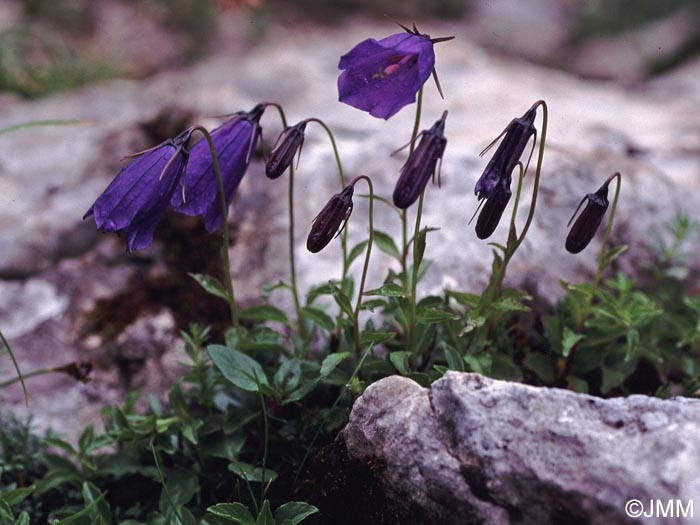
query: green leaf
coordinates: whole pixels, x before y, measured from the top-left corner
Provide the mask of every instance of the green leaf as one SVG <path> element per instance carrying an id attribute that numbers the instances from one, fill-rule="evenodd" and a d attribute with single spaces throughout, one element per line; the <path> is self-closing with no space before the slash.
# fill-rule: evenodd
<path id="1" fill-rule="evenodd" d="M 333 353 L 328 355 L 323 361 L 321 366 L 320 373 L 321 377 L 326 377 L 343 361 L 353 356 L 353 352 L 341 352 L 339 353 Z"/>
<path id="2" fill-rule="evenodd" d="M 14 515 L 10 507 L 4 499 L 0 498 L 0 516 L 3 520 L 7 520 L 14 521 Z"/>
<path id="3" fill-rule="evenodd" d="M 376 345 L 392 340 L 396 337 L 396 332 L 383 332 L 365 331 L 361 333 L 360 341 L 362 346 L 369 346 L 370 342 Z"/>
<path id="4" fill-rule="evenodd" d="M 343 312 L 345 312 L 350 318 L 354 318 L 354 312 L 350 301 L 346 295 L 336 286 L 334 286 L 331 291 L 333 297 Z"/>
<path id="5" fill-rule="evenodd" d="M 319 509 L 312 505 L 302 502 L 288 502 L 278 507 L 275 513 L 275 521 L 280 524 L 286 520 L 291 521 L 291 525 L 296 525 L 302 521 L 307 517 L 318 512 Z"/>
<path id="6" fill-rule="evenodd" d="M 501 297 L 494 302 L 489 306 L 494 310 L 506 312 L 517 311 L 529 311 L 532 309 L 527 306 L 522 304 L 518 299 L 511 297 Z"/>
<path id="7" fill-rule="evenodd" d="M 333 330 L 335 325 L 333 319 L 322 310 L 309 306 L 308 306 L 301 309 L 303 315 L 307 318 L 311 320 L 320 327 L 325 329 L 329 331 Z"/>
<path id="8" fill-rule="evenodd" d="M 269 386 L 267 377 L 262 367 L 256 360 L 245 354 L 222 345 L 208 345 L 207 352 L 215 365 L 219 369 L 226 379 L 236 386 L 244 390 L 252 392 L 258 392 L 258 387 L 255 376 L 260 384 Z"/>
<path id="9" fill-rule="evenodd" d="M 250 512 L 247 507 L 240 503 L 221 503 L 208 507 L 207 511 L 228 521 L 233 523 L 237 523 L 241 525 L 256 525 L 255 519 Z"/>
<path id="10" fill-rule="evenodd" d="M 530 352 L 526 356 L 523 361 L 523 365 L 528 369 L 535 373 L 545 384 L 552 384 L 555 380 L 554 362 L 546 355 L 538 353 Z"/>
<path id="11" fill-rule="evenodd" d="M 582 340 L 585 336 L 581 334 L 577 334 L 568 327 L 564 327 L 562 337 L 562 355 L 567 358 L 572 349 L 578 342 Z"/>
<path id="12" fill-rule="evenodd" d="M 470 309 L 476 308 L 480 302 L 481 296 L 475 294 L 460 292 L 456 291 L 446 290 L 446 295 L 453 298 L 460 304 Z"/>
<path id="13" fill-rule="evenodd" d="M 104 498 L 103 495 L 95 485 L 89 482 L 84 482 L 82 488 L 82 493 L 85 504 L 88 505 L 95 504 L 91 521 L 93 524 L 102 522 L 100 523 L 107 525 L 111 523 L 112 519 L 112 515 L 109 504 Z M 94 519 L 98 517 L 101 521 Z"/>
<path id="14" fill-rule="evenodd" d="M 363 253 L 369 241 L 366 240 L 359 243 L 352 248 L 348 256 L 348 264 L 347 262 L 348 267 Z"/>
<path id="15" fill-rule="evenodd" d="M 9 506 L 13 506 L 23 501 L 27 497 L 36 489 L 34 485 L 27 487 L 22 487 L 7 491 L 1 494 L 0 496 Z"/>
<path id="16" fill-rule="evenodd" d="M 204 290 L 213 295 L 222 299 L 227 302 L 229 302 L 228 294 L 223 284 L 215 277 L 203 274 L 200 274 L 188 273 Z"/>
<path id="17" fill-rule="evenodd" d="M 44 438 L 45 445 L 59 449 L 71 456 L 77 456 L 77 453 L 71 445 L 65 441 L 57 437 L 53 437 L 49 436 L 49 437 Z"/>
<path id="18" fill-rule="evenodd" d="M 497 379 L 516 381 L 522 381 L 522 374 L 519 368 L 515 365 L 510 357 L 500 354 L 495 354 L 492 358 L 492 363 L 490 372 L 491 376 Z"/>
<path id="19" fill-rule="evenodd" d="M 241 319 L 264 321 L 272 321 L 286 324 L 290 323 L 285 313 L 279 309 L 271 305 L 257 305 L 241 310 L 239 315 Z"/>
<path id="20" fill-rule="evenodd" d="M 628 249 L 628 245 L 619 245 L 607 251 L 604 258 L 602 267 L 605 268 L 618 258 L 618 257 Z"/>
<path id="21" fill-rule="evenodd" d="M 234 473 L 245 480 L 250 482 L 265 483 L 275 480 L 278 476 L 276 472 L 269 468 L 262 469 L 261 467 L 255 467 L 247 463 L 241 462 L 233 462 L 228 465 L 228 470 Z"/>
<path id="22" fill-rule="evenodd" d="M 256 520 L 256 525 L 275 525 L 275 521 L 272 514 L 269 501 L 265 500 Z"/>
<path id="23" fill-rule="evenodd" d="M 377 308 L 381 308 L 388 309 L 390 304 L 385 300 L 381 299 L 371 299 L 366 301 L 362 302 L 361 306 L 361 310 L 368 310 L 372 312 Z"/>
<path id="24" fill-rule="evenodd" d="M 420 270 L 420 264 L 423 260 L 424 255 L 426 247 L 426 240 L 428 229 L 424 227 L 419 233 L 417 238 L 415 242 L 415 247 L 417 250 L 417 259 Z"/>
<path id="25" fill-rule="evenodd" d="M 57 520 L 52 523 L 52 525 L 66 525 L 80 519 L 85 515 L 91 513 L 93 508 L 100 502 L 104 499 L 104 492 L 99 497 L 99 498 L 94 500 L 88 505 L 78 512 L 64 519 L 59 521 Z"/>
<path id="26" fill-rule="evenodd" d="M 435 308 L 419 308 L 416 316 L 416 320 L 421 323 L 427 324 L 434 323 L 438 323 L 446 321 L 459 319 L 459 317 L 452 312 L 447 311 Z"/>
<path id="27" fill-rule="evenodd" d="M 393 239 L 387 234 L 378 230 L 374 230 L 374 242 L 379 249 L 383 252 L 393 257 L 401 263 L 402 256 L 397 247 Z"/>
<path id="28" fill-rule="evenodd" d="M 462 359 L 459 355 L 456 349 L 452 346 L 448 344 L 443 341 L 439 345 L 443 352 L 449 368 L 451 370 L 464 371 L 464 367 Z"/>
<path id="29" fill-rule="evenodd" d="M 409 360 L 412 352 L 404 351 L 396 351 L 389 354 L 389 358 L 391 362 L 395 367 L 399 373 L 403 375 L 407 375 L 411 373 L 411 370 L 409 364 Z"/>
<path id="30" fill-rule="evenodd" d="M 389 297 L 406 297 L 407 295 L 405 290 L 402 286 L 392 283 L 386 283 L 379 288 L 364 292 L 363 296 L 364 295 L 370 296 L 373 295 L 379 295 Z"/>
<path id="31" fill-rule="evenodd" d="M 26 511 L 22 511 L 16 521 L 14 525 L 30 525 L 30 517 L 29 515 Z"/>

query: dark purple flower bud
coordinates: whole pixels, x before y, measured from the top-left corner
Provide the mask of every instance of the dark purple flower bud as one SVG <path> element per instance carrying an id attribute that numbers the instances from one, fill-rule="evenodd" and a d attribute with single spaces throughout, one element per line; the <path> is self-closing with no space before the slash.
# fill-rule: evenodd
<path id="1" fill-rule="evenodd" d="M 413 30 L 403 27 L 407 32 L 395 34 L 380 40 L 366 39 L 340 58 L 339 69 L 344 70 L 338 78 L 339 101 L 368 112 L 375 117 L 388 119 L 405 106 L 416 101 L 416 94 L 434 70 L 435 58 L 433 47 L 435 43 L 451 39 L 452 37 L 431 39 L 428 35 L 419 33 L 414 24 Z"/>
<path id="2" fill-rule="evenodd" d="M 83 217 L 94 216 L 97 229 L 106 232 L 125 232 L 128 252 L 145 248 L 152 243 L 153 235 L 185 173 L 189 155 L 186 145 L 191 135 L 191 130 L 186 130 L 178 136 L 142 153 L 119 173 Z"/>
<path id="3" fill-rule="evenodd" d="M 353 203 L 352 198 L 354 190 L 354 186 L 350 184 L 339 193 L 332 197 L 313 221 L 311 230 L 307 239 L 307 248 L 311 253 L 316 253 L 325 248 L 336 235 L 340 233 L 345 222 L 349 217 L 353 208 Z"/>
<path id="4" fill-rule="evenodd" d="M 247 170 L 254 150 L 261 135 L 260 119 L 265 109 L 265 104 L 259 104 L 249 112 L 240 112 L 211 132 L 221 171 L 227 207 L 229 206 L 241 181 Z M 222 223 L 222 214 L 217 179 L 209 146 L 207 140 L 200 140 L 192 148 L 186 177 L 184 181 L 184 191 L 177 191 L 172 197 L 172 204 L 176 212 L 188 215 L 204 215 L 206 231 L 213 233 Z"/>
<path id="5" fill-rule="evenodd" d="M 537 103 L 520 118 L 513 119 L 505 129 L 481 154 L 486 153 L 502 135 L 503 138 L 496 151 L 475 186 L 475 193 L 479 199 L 489 198 L 495 191 L 501 180 L 511 177 L 513 171 L 517 165 L 529 140 L 536 132 L 534 125 Z"/>
<path id="6" fill-rule="evenodd" d="M 590 242 L 597 231 L 600 225 L 608 207 L 608 188 L 610 181 L 618 174 L 614 174 L 594 193 L 588 194 L 583 198 L 570 220 L 567 226 L 573 221 L 584 202 L 586 202 L 586 206 L 573 224 L 566 239 L 565 247 L 568 252 L 576 254 L 582 251 Z"/>
<path id="7" fill-rule="evenodd" d="M 444 133 L 445 122 L 448 111 L 444 111 L 441 120 L 437 121 L 429 130 L 423 130 L 419 135 L 421 139 L 418 145 L 402 167 L 400 176 L 395 187 L 393 195 L 393 202 L 399 209 L 406 209 L 416 201 L 425 188 L 430 178 L 435 175 L 438 160 L 441 160 L 447 143 Z"/>
<path id="8" fill-rule="evenodd" d="M 266 162 L 266 175 L 268 178 L 275 179 L 281 176 L 289 167 L 292 163 L 295 155 L 297 152 L 301 153 L 307 121 L 302 121 L 295 125 L 285 128 L 278 138 Z"/>
<path id="9" fill-rule="evenodd" d="M 489 198 L 487 198 L 479 215 L 475 230 L 479 239 L 485 239 L 492 235 L 496 228 L 500 220 L 512 194 L 510 187 L 510 179 L 507 179 L 497 186 Z"/>

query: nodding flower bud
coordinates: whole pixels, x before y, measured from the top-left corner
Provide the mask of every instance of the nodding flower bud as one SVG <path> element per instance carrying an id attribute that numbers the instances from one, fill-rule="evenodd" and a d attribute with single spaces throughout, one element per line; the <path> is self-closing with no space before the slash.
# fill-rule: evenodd
<path id="1" fill-rule="evenodd" d="M 576 216 L 583 203 L 586 202 L 586 206 L 573 224 L 566 239 L 565 247 L 568 252 L 576 254 L 582 251 L 590 242 L 597 231 L 607 210 L 609 204 L 608 197 L 608 187 L 613 178 L 620 177 L 620 173 L 613 173 L 595 193 L 588 194 L 582 199 L 567 225 L 569 226 Z"/>
<path id="2" fill-rule="evenodd" d="M 510 187 L 510 179 L 503 184 L 499 184 L 485 202 L 477 220 L 475 230 L 478 238 L 483 240 L 492 235 L 496 228 L 500 220 L 512 194 Z"/>
<path id="3" fill-rule="evenodd" d="M 441 120 L 437 121 L 429 130 L 424 130 L 417 136 L 421 136 L 420 142 L 403 166 L 393 194 L 393 202 L 399 209 L 405 209 L 412 205 L 424 191 L 429 179 L 435 176 L 437 163 L 441 159 L 446 147 L 447 141 L 444 135 L 445 122 L 448 111 L 444 111 Z"/>
<path id="4" fill-rule="evenodd" d="M 486 153 L 502 135 L 503 138 L 496 151 L 475 186 L 475 193 L 479 199 L 490 198 L 501 181 L 512 176 L 513 171 L 517 165 L 530 138 L 534 135 L 536 141 L 536 129 L 534 125 L 537 107 L 540 102 L 536 102 L 522 117 L 513 119 L 499 136 L 481 152 L 480 156 Z M 535 145 L 533 141 L 533 150 Z"/>
<path id="5" fill-rule="evenodd" d="M 275 179 L 281 176 L 292 163 L 297 150 L 301 154 L 307 121 L 301 121 L 295 125 L 286 127 L 279 136 L 266 162 L 266 176 L 271 179 Z"/>
<path id="6" fill-rule="evenodd" d="M 312 227 L 307 240 L 307 248 L 311 253 L 316 253 L 326 247 L 334 237 L 339 233 L 352 212 L 353 206 L 352 198 L 354 190 L 354 186 L 352 183 L 339 193 L 334 195 L 315 218 L 312 223 Z"/>

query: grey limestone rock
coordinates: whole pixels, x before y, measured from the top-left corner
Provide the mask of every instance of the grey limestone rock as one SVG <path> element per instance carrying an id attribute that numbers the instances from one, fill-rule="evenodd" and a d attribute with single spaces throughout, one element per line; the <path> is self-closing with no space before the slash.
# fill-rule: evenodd
<path id="1" fill-rule="evenodd" d="M 449 372 L 428 390 L 403 377 L 390 377 L 371 385 L 355 404 L 344 434 L 349 457 L 362 461 L 375 460 L 387 466 L 376 474 L 390 497 L 404 507 L 410 502 L 435 518 L 435 523 L 464 524 L 606 524 L 641 523 L 625 514 L 625 504 L 635 498 L 649 509 L 650 502 L 681 501 L 683 506 L 699 504 L 700 480 L 697 467 L 700 462 L 700 402 L 682 398 L 667 400 L 638 396 L 605 400 L 560 389 L 541 388 L 489 379 L 476 374 Z M 691 523 L 691 515 L 679 519 L 677 511 L 673 516 L 643 518 L 643 524 Z"/>

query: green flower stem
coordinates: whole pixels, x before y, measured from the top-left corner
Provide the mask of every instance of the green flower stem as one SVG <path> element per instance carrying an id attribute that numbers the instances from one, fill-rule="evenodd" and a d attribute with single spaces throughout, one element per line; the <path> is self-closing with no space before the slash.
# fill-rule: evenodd
<path id="1" fill-rule="evenodd" d="M 408 256 L 409 242 L 407 234 L 408 232 L 407 222 L 408 224 L 407 210 L 402 210 L 401 218 L 402 220 L 402 270 L 404 277 L 404 284 L 407 289 L 408 287 L 407 258 Z M 422 108 L 423 92 L 423 87 L 421 87 L 417 93 L 416 111 L 409 149 L 409 157 L 413 154 L 415 147 L 415 141 L 418 135 L 420 124 Z M 420 220 L 420 214 L 417 218 L 418 223 Z"/>
<path id="2" fill-rule="evenodd" d="M 339 152 L 334 136 L 330 128 L 321 120 L 317 118 L 309 118 L 306 122 L 314 122 L 320 125 L 327 133 L 333 149 L 341 184 L 341 190 L 346 187 L 346 181 L 342 164 L 340 159 Z M 341 284 L 345 282 L 349 268 L 347 241 L 348 227 L 346 223 L 341 234 L 341 242 L 343 261 L 343 267 Z"/>
<path id="3" fill-rule="evenodd" d="M 359 315 L 369 264 L 370 257 L 374 238 L 373 217 L 374 199 L 373 185 L 371 180 L 368 176 L 362 175 L 354 179 L 351 183 L 353 186 L 361 179 L 367 182 L 369 189 L 369 238 L 365 258 L 356 305 L 354 311 L 354 334 L 356 355 L 359 357 L 361 352 L 359 322 Z"/>
<path id="4" fill-rule="evenodd" d="M 616 189 L 606 229 L 600 251 L 597 270 L 591 289 L 590 293 L 587 299 L 584 314 L 579 321 L 578 329 L 582 328 L 583 324 L 590 313 L 592 301 L 600 282 L 602 274 L 606 266 L 606 249 L 613 223 L 621 187 L 621 174 L 617 171 L 607 179 L 606 184 L 612 181 L 613 178 L 616 178 Z"/>
<path id="5" fill-rule="evenodd" d="M 0 135 L 9 133 L 32 127 L 49 126 L 74 125 L 92 125 L 96 123 L 90 120 L 68 119 L 54 119 L 52 120 L 42 120 L 25 122 L 0 129 Z"/>
<path id="6" fill-rule="evenodd" d="M 17 377 L 7 382 L 0 384 L 0 388 L 3 388 L 18 381 L 21 383 L 25 401 L 25 404 L 28 408 L 29 404 L 28 394 L 25 382 L 17 361 L 8 342 L 2 332 L 0 330 L 0 339 L 2 343 L 6 349 L 13 363 L 13 365 L 17 373 Z M 26 377 L 29 377 L 40 374 L 37 373 L 32 373 Z"/>
<path id="7" fill-rule="evenodd" d="M 542 129 L 537 163 L 534 180 L 531 200 L 527 219 L 521 233 L 517 236 L 514 221 L 520 194 L 520 182 L 516 196 L 516 203 L 514 207 L 508 239 L 502 263 L 497 271 L 493 274 L 488 287 L 484 294 L 486 300 L 482 300 L 481 313 L 495 300 L 500 296 L 502 286 L 506 273 L 507 266 L 515 253 L 522 243 L 532 223 L 535 214 L 546 139 L 548 122 L 548 108 L 545 100 L 539 100 L 533 105 L 533 109 L 538 106 L 542 106 Z M 522 164 L 520 164 L 521 170 L 521 182 L 524 175 Z"/>
<path id="8" fill-rule="evenodd" d="M 305 325 L 299 298 L 297 282 L 294 234 L 295 227 L 294 210 L 294 166 L 292 162 L 289 168 L 288 210 L 289 216 L 289 232 L 288 236 L 291 288 L 297 318 L 298 328 L 298 332 L 302 340 L 305 336 Z M 288 125 L 287 121 L 283 108 L 278 103 L 268 103 L 265 105 L 274 107 L 278 110 L 283 128 L 286 129 Z"/>
<path id="9" fill-rule="evenodd" d="M 228 221 L 228 208 L 226 201 L 221 171 L 214 143 L 208 131 L 203 126 L 196 126 L 192 130 L 201 132 L 208 143 L 213 162 L 214 169 L 217 179 L 218 189 L 222 214 L 222 252 L 223 258 L 224 284 L 226 288 L 230 310 L 232 324 L 240 339 L 241 337 L 238 310 L 236 305 L 229 253 L 229 242 L 230 237 Z"/>
<path id="10" fill-rule="evenodd" d="M 412 276 L 410 282 L 411 289 L 409 299 L 411 302 L 410 312 L 412 317 L 408 320 L 407 335 L 407 350 L 412 351 L 414 334 L 416 322 L 416 283 L 418 275 L 418 259 L 417 240 L 420 229 L 420 225 L 424 198 L 424 190 L 420 195 L 414 230 L 413 245 L 413 263 Z M 405 284 L 408 289 L 409 283 L 407 261 L 409 242 L 407 238 L 407 210 L 404 210 L 402 216 L 403 249 L 402 256 L 402 268 Z M 415 141 L 419 132 L 422 108 L 423 92 L 423 87 L 421 87 L 417 96 L 416 111 L 409 150 L 409 158 L 415 150 Z"/>

